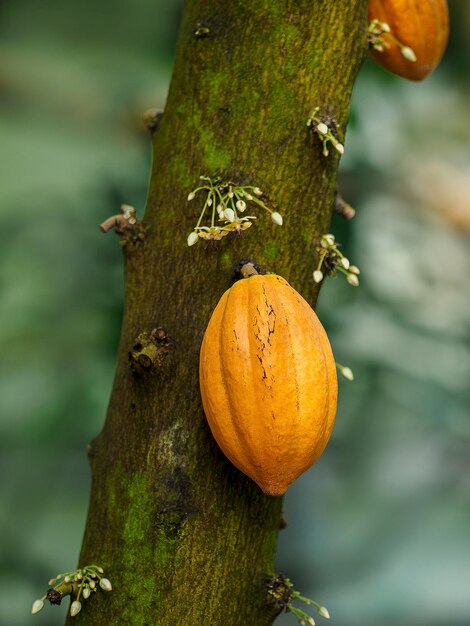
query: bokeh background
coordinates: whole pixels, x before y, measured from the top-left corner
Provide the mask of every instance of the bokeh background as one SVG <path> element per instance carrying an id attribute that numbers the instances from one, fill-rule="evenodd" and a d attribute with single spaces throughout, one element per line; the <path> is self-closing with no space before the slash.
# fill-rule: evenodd
<path id="1" fill-rule="evenodd" d="M 389 75 L 367 61 L 356 86 L 341 175 L 343 195 L 357 208 L 357 217 L 349 224 L 336 215 L 331 226 L 352 261 L 361 267 L 361 286 L 357 290 L 340 279 L 328 281 L 321 294 L 319 313 L 330 335 L 337 359 L 354 369 L 355 383 L 341 382 L 339 415 L 328 453 L 289 490 L 284 508 L 290 526 L 281 533 L 277 568 L 291 577 L 299 590 L 327 605 L 337 626 L 469 626 L 470 622 L 470 327 L 470 188 L 469 61 L 470 3 L 466 0 L 450 0 L 452 35 L 444 63 L 425 84 L 413 84 Z M 144 109 L 164 105 L 182 6 L 180 0 L 86 0 L 65 3 L 58 0 L 3 0 L 0 6 L 0 408 L 0 624 L 7 626 L 61 626 L 68 606 L 46 607 L 38 616 L 30 616 L 31 602 L 42 594 L 49 577 L 76 565 L 86 514 L 90 480 L 85 445 L 101 429 L 113 378 L 123 301 L 121 253 L 114 235 L 102 236 L 97 226 L 123 202 L 144 207 L 150 162 L 150 143 L 140 121 Z M 278 619 L 279 626 L 297 623 L 291 614 Z"/>

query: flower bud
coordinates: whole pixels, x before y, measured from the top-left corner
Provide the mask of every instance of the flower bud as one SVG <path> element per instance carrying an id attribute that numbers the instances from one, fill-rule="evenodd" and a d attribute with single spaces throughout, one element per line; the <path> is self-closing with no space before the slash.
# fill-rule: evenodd
<path id="1" fill-rule="evenodd" d="M 315 283 L 320 283 L 323 279 L 323 273 L 319 270 L 317 270 L 313 272 L 313 278 Z"/>
<path id="2" fill-rule="evenodd" d="M 317 124 L 316 128 L 317 132 L 323 135 L 326 135 L 328 132 L 328 126 L 323 122 L 321 122 Z"/>
<path id="3" fill-rule="evenodd" d="M 354 381 L 354 375 L 352 371 L 349 367 L 343 366 L 338 365 L 338 369 L 340 370 L 341 375 L 345 378 L 350 381 Z M 327 614 L 328 612 L 326 608 L 321 606 L 318 610 L 320 614 L 324 617 L 326 617 L 327 616 L 323 614 L 326 611 Z M 321 611 L 320 613 L 320 609 L 324 609 L 323 613 Z M 328 613 L 328 618 L 329 618 L 329 614 Z"/>
<path id="4" fill-rule="evenodd" d="M 341 260 L 341 264 L 346 270 L 349 269 L 350 265 L 350 264 L 349 260 L 345 257 L 342 257 Z"/>
<path id="5" fill-rule="evenodd" d="M 84 599 L 88 599 L 91 593 L 90 588 L 87 586 L 85 586 L 82 594 Z"/>
<path id="6" fill-rule="evenodd" d="M 191 232 L 187 239 L 187 242 L 188 246 L 192 246 L 193 245 L 197 242 L 199 238 L 197 233 L 194 231 L 192 232 Z"/>
<path id="7" fill-rule="evenodd" d="M 81 610 L 81 603 L 78 601 L 73 601 L 70 608 L 70 615 L 73 617 L 77 615 Z"/>
<path id="8" fill-rule="evenodd" d="M 348 274 L 347 276 L 347 280 L 349 284 L 356 287 L 359 286 L 359 280 L 355 274 Z"/>
<path id="9" fill-rule="evenodd" d="M 277 212 L 273 212 L 272 214 L 271 212 L 271 219 L 274 223 L 278 225 L 282 225 L 283 223 L 283 219 L 281 215 Z"/>
<path id="10" fill-rule="evenodd" d="M 105 591 L 112 591 L 112 586 L 110 581 L 106 578 L 102 578 L 99 583 L 100 587 Z"/>
<path id="11" fill-rule="evenodd" d="M 235 218 L 235 214 L 233 210 L 233 209 L 228 208 L 223 211 L 224 218 L 225 217 L 229 222 L 233 222 Z"/>
<path id="12" fill-rule="evenodd" d="M 323 617 L 327 619 L 330 619 L 330 615 L 329 612 L 326 607 L 322 606 L 321 605 L 318 609 L 318 613 Z M 350 371 L 349 368 L 344 368 L 347 369 Z"/>
<path id="13" fill-rule="evenodd" d="M 417 58 L 415 53 L 413 49 L 407 46 L 403 46 L 405 47 L 401 48 L 401 53 L 403 57 L 407 60 L 411 62 L 416 62 Z"/>
<path id="14" fill-rule="evenodd" d="M 324 235 L 324 240 L 331 246 L 335 244 L 335 239 L 334 235 L 330 234 L 326 234 L 328 235 Z"/>
<path id="15" fill-rule="evenodd" d="M 188 195 L 187 200 L 190 201 L 194 199 L 195 195 L 195 193 L 194 192 L 190 192 Z"/>
<path id="16" fill-rule="evenodd" d="M 34 614 L 39 613 L 37 612 L 41 611 L 44 606 L 44 602 L 43 599 L 39 599 L 35 600 L 32 606 L 32 610 L 31 613 Z"/>
<path id="17" fill-rule="evenodd" d="M 242 213 L 246 208 L 246 203 L 242 200 L 240 200 L 236 202 L 236 206 Z"/>
<path id="18" fill-rule="evenodd" d="M 335 145 L 335 149 L 342 155 L 343 155 L 345 150 L 343 144 L 341 143 L 336 143 Z"/>
<path id="19" fill-rule="evenodd" d="M 360 274 L 360 271 L 358 267 L 354 265 L 350 265 L 349 270 L 350 273 L 358 275 Z"/>

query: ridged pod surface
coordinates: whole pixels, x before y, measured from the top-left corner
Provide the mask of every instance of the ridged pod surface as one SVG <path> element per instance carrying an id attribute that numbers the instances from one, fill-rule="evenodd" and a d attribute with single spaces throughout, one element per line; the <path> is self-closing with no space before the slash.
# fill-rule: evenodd
<path id="1" fill-rule="evenodd" d="M 232 463 L 255 481 L 267 495 L 281 496 L 293 481 L 316 461 L 326 446 L 334 424 L 337 402 L 337 386 L 336 365 L 326 333 L 312 308 L 282 277 L 275 275 L 256 275 L 236 282 L 221 298 L 212 315 L 203 339 L 200 357 L 200 384 L 203 406 L 211 430 L 219 446 Z"/>
<path id="2" fill-rule="evenodd" d="M 369 22 L 375 19 L 385 22 L 390 26 L 392 34 L 404 45 L 412 48 L 416 56 L 415 62 L 406 59 L 402 54 L 399 47 L 385 35 L 384 39 L 388 40 L 390 47 L 381 52 L 372 49 L 371 54 L 376 61 L 386 69 L 393 73 L 410 80 L 419 81 L 429 76 L 439 63 L 444 53 L 447 44 L 449 32 L 449 20 L 447 0 L 369 0 Z"/>

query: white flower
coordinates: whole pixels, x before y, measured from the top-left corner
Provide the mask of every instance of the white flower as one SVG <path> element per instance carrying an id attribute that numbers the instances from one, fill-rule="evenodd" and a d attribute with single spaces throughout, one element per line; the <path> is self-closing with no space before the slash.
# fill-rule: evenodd
<path id="1" fill-rule="evenodd" d="M 195 193 L 193 192 L 191 192 L 188 194 L 187 201 L 190 201 L 194 199 L 195 195 Z"/>
<path id="2" fill-rule="evenodd" d="M 199 238 L 197 233 L 193 231 L 194 232 L 191 232 L 187 239 L 187 242 L 188 246 L 192 246 L 193 245 L 197 242 Z"/>
<path id="3" fill-rule="evenodd" d="M 320 283 L 323 279 L 323 273 L 319 270 L 317 270 L 313 272 L 313 278 L 315 283 Z"/>
<path id="4" fill-rule="evenodd" d="M 102 578 L 99 583 L 100 587 L 105 591 L 112 591 L 112 586 L 110 581 L 106 578 Z"/>
<path id="5" fill-rule="evenodd" d="M 349 270 L 350 264 L 349 260 L 345 257 L 342 257 L 341 261 L 341 265 L 347 270 L 348 268 Z"/>
<path id="6" fill-rule="evenodd" d="M 330 234 L 324 235 L 324 240 L 331 246 L 335 244 L 335 239 L 334 235 Z"/>
<path id="7" fill-rule="evenodd" d="M 328 127 L 325 123 L 321 122 L 317 124 L 316 128 L 317 132 L 323 135 L 326 135 L 328 132 Z"/>
<path id="8" fill-rule="evenodd" d="M 65 582 L 70 582 L 70 576 L 65 576 L 64 581 Z"/>
<path id="9" fill-rule="evenodd" d="M 358 267 L 353 265 L 352 264 L 349 268 L 349 272 L 353 274 L 359 275 L 360 273 L 360 271 Z"/>
<path id="10" fill-rule="evenodd" d="M 417 59 L 415 53 L 412 48 L 411 48 L 407 46 L 403 46 L 405 47 L 401 48 L 401 52 L 404 58 L 412 62 L 416 62 Z"/>
<path id="11" fill-rule="evenodd" d="M 31 613 L 34 614 L 35 614 L 42 610 L 44 603 L 43 599 L 39 599 L 35 600 L 32 606 L 32 610 Z"/>
<path id="12" fill-rule="evenodd" d="M 282 225 L 283 223 L 283 219 L 281 215 L 277 212 L 273 212 L 272 214 L 271 212 L 271 219 L 274 223 L 278 225 Z"/>
<path id="13" fill-rule="evenodd" d="M 73 617 L 77 615 L 81 610 L 81 603 L 78 601 L 73 601 L 70 608 L 70 615 Z"/>
<path id="14" fill-rule="evenodd" d="M 253 193 L 258 196 L 259 196 L 263 195 L 263 193 L 259 187 L 256 187 L 253 189 Z"/>
<path id="15" fill-rule="evenodd" d="M 236 202 L 236 206 L 242 213 L 246 208 L 246 203 L 242 200 L 240 200 Z"/>
<path id="16" fill-rule="evenodd" d="M 318 609 L 318 613 L 323 617 L 327 619 L 330 619 L 330 615 L 329 612 L 326 607 L 322 606 L 321 605 Z M 348 368 L 344 368 L 347 369 L 352 374 L 351 370 Z M 353 378 L 349 379 L 352 380 Z"/>
<path id="17" fill-rule="evenodd" d="M 344 148 L 343 144 L 339 143 L 336 143 L 335 145 L 335 149 L 342 155 L 344 154 Z"/>
<path id="18" fill-rule="evenodd" d="M 349 284 L 356 287 L 359 286 L 359 280 L 355 274 L 348 274 L 347 276 L 347 280 Z"/>
<path id="19" fill-rule="evenodd" d="M 82 594 L 84 599 L 88 599 L 88 596 L 89 598 L 91 592 L 89 587 L 87 586 L 85 586 L 83 590 L 83 594 Z"/>

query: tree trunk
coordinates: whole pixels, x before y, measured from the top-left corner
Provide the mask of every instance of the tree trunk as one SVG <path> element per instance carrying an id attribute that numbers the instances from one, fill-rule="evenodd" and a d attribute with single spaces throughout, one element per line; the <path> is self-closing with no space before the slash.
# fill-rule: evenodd
<path id="1" fill-rule="evenodd" d="M 283 499 L 268 497 L 225 459 L 211 436 L 201 406 L 198 382 L 198 357 L 202 337 L 213 307 L 233 279 L 233 266 L 242 258 L 254 259 L 271 272 L 280 274 L 313 303 L 317 294 L 312 278 L 318 237 L 328 229 L 333 202 L 339 153 L 322 156 L 321 143 L 305 124 L 311 110 L 317 106 L 337 121 L 340 141 L 344 136 L 352 85 L 365 53 L 367 0 L 188 0 L 185 8 L 166 109 L 153 138 L 154 158 L 142 241 L 127 237 L 125 248 L 126 304 L 115 380 L 104 430 L 90 445 L 89 453 L 92 470 L 92 493 L 80 564 L 99 563 L 114 584 L 112 593 L 100 593 L 84 604 L 81 614 L 66 623 L 181 626 L 269 626 L 277 613 L 267 600 L 265 580 L 271 575 Z M 261 187 L 285 218 L 282 228 L 272 223 L 268 215 L 260 213 L 252 228 L 239 237 L 233 234 L 216 243 L 201 241 L 191 248 L 185 243 L 201 208 L 197 198 L 188 204 L 187 193 L 197 185 L 201 174 Z M 148 333 L 163 326 L 168 337 L 151 342 Z"/>

